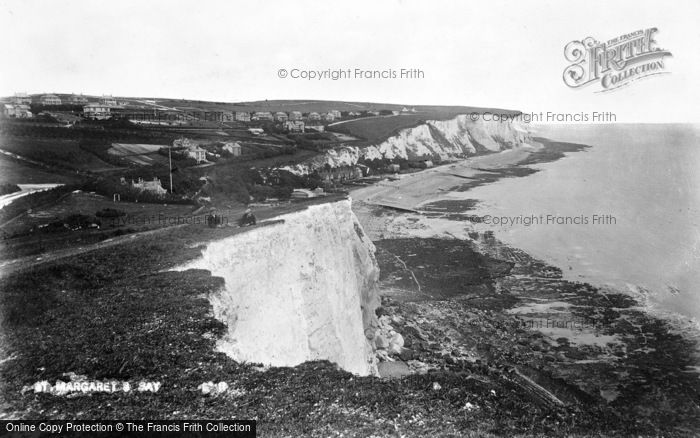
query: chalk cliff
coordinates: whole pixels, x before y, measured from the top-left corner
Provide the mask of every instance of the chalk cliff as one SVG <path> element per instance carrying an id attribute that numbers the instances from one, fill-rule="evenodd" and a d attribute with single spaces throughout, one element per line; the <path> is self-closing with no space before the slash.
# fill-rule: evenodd
<path id="1" fill-rule="evenodd" d="M 215 316 L 228 325 L 228 334 L 218 342 L 218 349 L 236 360 L 282 366 L 293 366 L 305 361 L 325 359 L 337 363 L 341 368 L 360 375 L 377 374 L 377 369 L 373 346 L 364 333 L 373 333 L 378 326 L 375 311 L 380 303 L 376 287 L 379 271 L 374 254 L 375 247 L 366 235 L 351 209 L 350 200 L 345 200 L 310 206 L 304 210 L 277 217 L 280 222 L 258 227 L 209 244 L 203 251 L 201 258 L 179 269 L 197 268 L 210 270 L 213 275 L 225 278 L 225 288 L 210 297 Z"/>
<path id="2" fill-rule="evenodd" d="M 511 121 L 502 122 L 478 120 L 474 121 L 467 115 L 459 115 L 452 119 L 446 120 L 430 120 L 418 126 L 401 130 L 395 135 L 378 144 L 364 147 L 345 146 L 334 149 L 294 166 L 289 166 L 284 169 L 297 174 L 307 174 L 327 166 L 335 168 L 355 165 L 369 160 L 380 159 L 396 160 L 401 159 L 414 161 L 438 158 L 442 160 L 462 158 L 479 153 L 495 152 L 520 146 L 526 143 L 529 138 L 528 131 L 517 122 Z"/>

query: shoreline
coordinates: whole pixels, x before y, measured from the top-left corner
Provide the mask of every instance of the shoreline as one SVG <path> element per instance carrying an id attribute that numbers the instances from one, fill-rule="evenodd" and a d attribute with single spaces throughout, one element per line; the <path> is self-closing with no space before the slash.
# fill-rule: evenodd
<path id="1" fill-rule="evenodd" d="M 496 239 L 492 232 L 470 229 L 468 239 L 462 239 L 436 227 L 424 231 L 414 214 L 442 217 L 446 214 L 464 212 L 467 200 L 452 200 L 435 189 L 466 175 L 470 180 L 461 191 L 505 177 L 528 175 L 528 171 L 517 171 L 530 164 L 554 160 L 537 157 L 547 146 L 546 142 L 523 156 L 506 155 L 485 165 L 484 158 L 434 168 L 378 187 L 361 188 L 352 192 L 353 209 L 378 249 L 381 277 L 380 291 L 384 305 L 392 316 L 393 327 L 407 338 L 411 353 L 396 359 L 407 364 L 398 375 L 484 363 L 525 373 L 571 403 L 602 410 L 624 421 L 645 421 L 652 431 L 655 425 L 678 423 L 677 434 L 700 429 L 700 408 L 693 402 L 700 393 L 700 358 L 698 341 L 666 319 L 645 309 L 630 295 L 563 278 L 562 271 Z M 435 333 L 433 346 L 424 343 L 425 332 Z M 494 326 L 494 320 L 507 329 L 495 332 L 482 329 Z M 481 333 L 478 337 L 469 333 L 476 325 Z M 430 210 L 438 202 L 444 211 Z M 495 347 L 496 354 L 490 348 L 482 349 L 484 343 Z M 587 146 L 577 144 L 579 152 Z M 408 209 L 422 210 L 407 214 Z"/>

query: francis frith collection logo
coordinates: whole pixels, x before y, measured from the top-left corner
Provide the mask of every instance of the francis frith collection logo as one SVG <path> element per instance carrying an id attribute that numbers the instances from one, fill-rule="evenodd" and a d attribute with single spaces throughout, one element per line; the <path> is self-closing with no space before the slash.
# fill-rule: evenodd
<path id="1" fill-rule="evenodd" d="M 621 35 L 615 38 L 602 42 L 598 41 L 591 37 L 572 41 L 565 46 L 564 53 L 567 61 L 572 63 L 564 70 L 563 79 L 566 85 L 572 88 L 579 88 L 590 85 L 597 84 L 601 88 L 595 92 L 605 92 L 618 89 L 642 78 L 667 73 L 664 61 L 664 57 L 673 55 L 669 51 L 658 47 L 655 38 L 658 28 L 650 28 Z"/>

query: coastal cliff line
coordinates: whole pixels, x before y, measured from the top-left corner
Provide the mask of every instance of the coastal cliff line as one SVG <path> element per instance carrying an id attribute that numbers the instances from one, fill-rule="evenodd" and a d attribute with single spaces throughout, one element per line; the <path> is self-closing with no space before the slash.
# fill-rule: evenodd
<path id="1" fill-rule="evenodd" d="M 453 160 L 479 154 L 496 152 L 517 147 L 526 144 L 530 138 L 528 130 L 517 121 L 487 121 L 482 119 L 472 120 L 470 115 L 463 114 L 447 120 L 429 120 L 417 126 L 400 130 L 397 134 L 377 144 L 362 147 L 352 146 L 344 146 L 332 149 L 296 165 L 282 168 L 298 175 L 304 175 L 326 168 L 336 168 L 366 163 L 376 160 L 400 161 Z"/>
<path id="2" fill-rule="evenodd" d="M 215 317 L 227 325 L 229 331 L 217 344 L 217 349 L 238 361 L 260 363 L 275 366 L 294 366 L 306 361 L 328 360 L 357 375 L 377 375 L 377 366 L 372 338 L 379 326 L 375 312 L 380 303 L 377 288 L 379 273 L 374 246 L 351 210 L 351 200 L 343 200 L 310 206 L 304 210 L 277 217 L 280 221 L 209 243 L 198 260 L 176 270 L 205 269 L 225 280 L 224 288 L 209 297 Z"/>

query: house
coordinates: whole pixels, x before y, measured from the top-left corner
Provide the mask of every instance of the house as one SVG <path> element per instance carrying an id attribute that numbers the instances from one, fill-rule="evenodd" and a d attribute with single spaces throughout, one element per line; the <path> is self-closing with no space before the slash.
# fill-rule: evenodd
<path id="1" fill-rule="evenodd" d="M 72 104 L 84 104 L 88 103 L 88 99 L 81 94 L 82 95 L 72 95 L 68 101 Z"/>
<path id="2" fill-rule="evenodd" d="M 241 155 L 242 148 L 239 142 L 226 142 L 222 148 L 222 150 L 227 152 L 236 157 Z"/>
<path id="3" fill-rule="evenodd" d="M 433 162 L 430 160 L 424 160 L 420 165 L 421 168 L 430 168 L 434 166 Z"/>
<path id="4" fill-rule="evenodd" d="M 41 104 L 44 105 L 50 106 L 61 105 L 62 103 L 61 99 L 57 96 L 52 94 L 46 94 L 48 95 L 43 95 L 40 100 Z"/>
<path id="5" fill-rule="evenodd" d="M 332 114 L 335 119 L 338 119 L 342 117 L 341 114 L 342 113 L 338 110 L 333 110 L 329 111 L 329 114 Z"/>
<path id="6" fill-rule="evenodd" d="M 311 121 L 319 121 L 321 120 L 321 116 L 319 113 L 315 112 L 310 112 L 308 116 L 308 120 Z"/>
<path id="7" fill-rule="evenodd" d="M 401 113 L 406 113 L 410 112 L 408 108 L 404 107 L 401 109 Z"/>
<path id="8" fill-rule="evenodd" d="M 251 116 L 249 112 L 242 112 L 239 111 L 235 112 L 235 119 L 236 121 L 245 122 L 250 122 L 251 120 Z"/>
<path id="9" fill-rule="evenodd" d="M 289 132 L 292 133 L 304 133 L 305 127 L 305 125 L 303 121 L 286 121 L 284 124 L 284 129 Z"/>
<path id="10" fill-rule="evenodd" d="M 249 127 L 248 132 L 254 135 L 260 135 L 264 134 L 264 130 L 261 128 L 250 128 Z"/>
<path id="11" fill-rule="evenodd" d="M 269 112 L 255 112 L 252 118 L 254 120 L 263 120 L 272 121 L 274 120 L 273 115 Z"/>
<path id="12" fill-rule="evenodd" d="M 350 111 L 348 114 L 348 116 L 353 117 L 357 117 L 362 115 L 363 114 L 358 111 Z"/>
<path id="13" fill-rule="evenodd" d="M 111 107 L 107 106 L 97 103 L 89 103 L 83 107 L 83 117 L 90 119 L 97 120 L 103 120 L 111 118 Z"/>
<path id="14" fill-rule="evenodd" d="M 325 126 L 319 123 L 315 123 L 311 124 L 312 123 L 307 123 L 305 126 L 305 131 L 307 132 L 311 131 L 318 132 L 324 132 L 325 130 Z"/>
<path id="15" fill-rule="evenodd" d="M 375 110 L 369 110 L 368 112 L 367 110 L 367 115 L 374 116 L 379 116 L 380 114 L 380 112 Z"/>
<path id="16" fill-rule="evenodd" d="M 297 121 L 302 120 L 302 113 L 299 111 L 291 111 L 289 115 L 289 120 L 293 121 Z"/>
<path id="17" fill-rule="evenodd" d="M 29 96 L 25 93 L 15 93 L 15 94 L 12 99 L 12 103 L 19 105 L 31 105 L 32 101 L 31 97 Z"/>
<path id="18" fill-rule="evenodd" d="M 392 110 L 392 115 L 394 115 L 395 116 L 400 114 L 400 111 L 396 110 Z"/>
<path id="19" fill-rule="evenodd" d="M 205 150 L 201 148 L 197 145 L 190 147 L 187 150 L 187 157 L 195 159 L 198 164 L 206 161 L 206 150 Z"/>
<path id="20" fill-rule="evenodd" d="M 391 173 L 398 173 L 400 170 L 400 166 L 397 164 L 391 164 L 387 166 L 387 171 Z"/>
<path id="21" fill-rule="evenodd" d="M 141 191 L 147 191 L 155 194 L 159 196 L 163 196 L 167 193 L 166 189 L 162 187 L 160 180 L 155 176 L 152 181 L 145 181 L 140 177 L 137 183 L 132 180 L 131 185 L 134 188 Z"/>
<path id="22" fill-rule="evenodd" d="M 335 119 L 334 115 L 330 113 L 326 113 L 324 114 L 323 115 L 323 120 L 327 121 L 328 122 L 333 122 Z"/>
<path id="23" fill-rule="evenodd" d="M 198 142 L 185 137 L 181 137 L 173 141 L 173 148 L 181 149 L 185 149 L 185 153 L 187 157 L 192 158 L 197 161 L 198 164 L 206 161 L 206 156 L 207 150 L 200 148 Z"/>
<path id="24" fill-rule="evenodd" d="M 113 107 L 118 106 L 117 103 L 116 98 L 115 100 L 112 96 L 108 96 L 104 95 L 100 99 L 100 103 L 103 105 Z"/>
<path id="25" fill-rule="evenodd" d="M 281 122 L 286 122 L 289 118 L 288 114 L 284 112 L 276 112 L 274 117 L 276 121 Z"/>
<path id="26" fill-rule="evenodd" d="M 3 113 L 6 117 L 21 118 L 29 118 L 33 117 L 33 116 L 28 105 L 18 104 L 4 104 Z"/>

